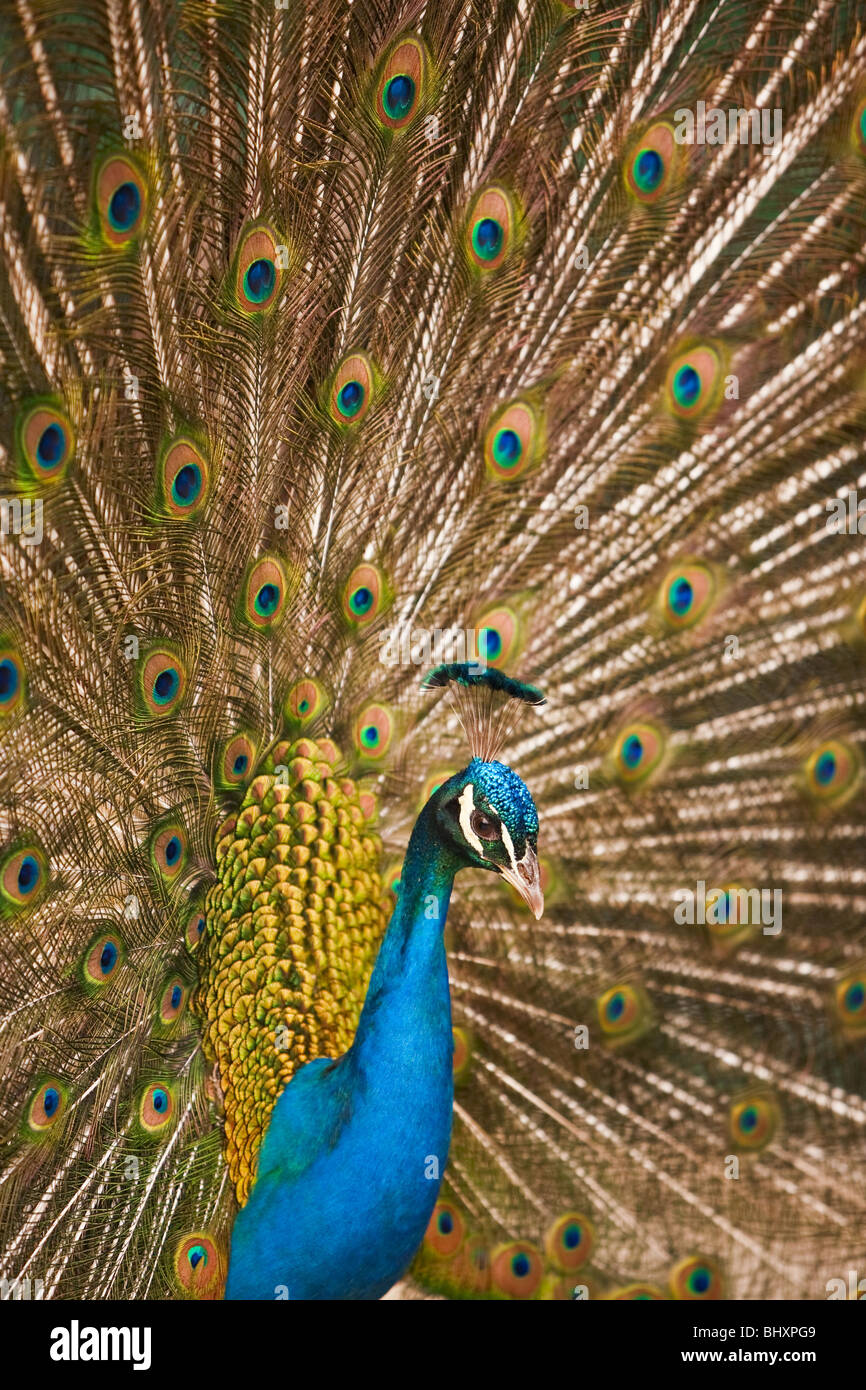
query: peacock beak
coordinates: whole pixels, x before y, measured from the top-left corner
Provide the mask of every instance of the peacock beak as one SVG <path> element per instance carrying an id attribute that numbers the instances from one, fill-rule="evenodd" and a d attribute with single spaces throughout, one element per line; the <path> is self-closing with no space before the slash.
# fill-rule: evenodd
<path id="1" fill-rule="evenodd" d="M 544 897 L 541 884 L 539 864 L 535 852 L 528 846 L 525 855 L 513 868 L 505 868 L 501 870 L 503 876 L 516 890 L 527 904 L 537 920 L 541 917 L 544 906 Z"/>

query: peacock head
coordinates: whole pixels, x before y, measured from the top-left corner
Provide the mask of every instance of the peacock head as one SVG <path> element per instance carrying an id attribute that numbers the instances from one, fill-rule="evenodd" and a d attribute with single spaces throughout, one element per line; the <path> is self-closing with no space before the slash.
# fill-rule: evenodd
<path id="1" fill-rule="evenodd" d="M 520 777 L 504 763 L 474 758 L 465 769 L 441 785 L 432 799 L 440 832 L 466 867 L 478 867 L 500 874 L 523 898 L 537 919 L 541 916 L 544 903 L 537 857 L 538 813 L 528 789 Z"/>

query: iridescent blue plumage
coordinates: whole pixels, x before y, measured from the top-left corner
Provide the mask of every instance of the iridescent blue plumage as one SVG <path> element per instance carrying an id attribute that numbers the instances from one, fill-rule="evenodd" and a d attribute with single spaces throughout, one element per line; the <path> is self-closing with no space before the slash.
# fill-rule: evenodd
<path id="1" fill-rule="evenodd" d="M 498 814 L 520 852 L 538 835 L 537 811 L 523 782 L 506 765 L 475 760 L 436 790 L 416 821 L 402 871 L 401 890 L 372 975 L 353 1046 L 338 1060 L 319 1058 L 303 1067 L 284 1089 L 269 1120 L 252 1192 L 234 1225 L 226 1295 L 228 1299 L 376 1299 L 386 1292 L 407 1268 L 422 1239 L 436 1201 L 449 1152 L 453 1093 L 451 1005 L 443 933 L 455 873 L 479 858 L 464 838 L 456 808 L 469 800 Z"/>

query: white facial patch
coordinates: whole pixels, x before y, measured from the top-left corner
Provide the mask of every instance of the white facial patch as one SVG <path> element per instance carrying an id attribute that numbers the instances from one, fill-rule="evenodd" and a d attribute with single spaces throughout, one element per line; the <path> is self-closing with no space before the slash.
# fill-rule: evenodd
<path id="1" fill-rule="evenodd" d="M 471 817 L 474 810 L 474 793 L 473 784 L 468 783 L 458 799 L 460 807 L 459 823 L 466 839 L 482 858 L 488 858 L 484 851 L 482 842 L 471 826 Z M 505 824 L 500 818 L 500 835 L 509 857 L 511 868 L 517 873 L 517 863 L 512 839 Z"/>
<path id="2" fill-rule="evenodd" d="M 481 841 L 471 826 L 471 817 L 474 807 L 473 785 L 468 783 L 458 799 L 460 807 L 459 822 L 465 838 L 482 858 L 485 858 Z"/>
<path id="3" fill-rule="evenodd" d="M 517 863 L 512 839 L 504 822 L 501 822 L 500 827 L 501 837 L 509 857 L 511 868 L 517 873 Z"/>

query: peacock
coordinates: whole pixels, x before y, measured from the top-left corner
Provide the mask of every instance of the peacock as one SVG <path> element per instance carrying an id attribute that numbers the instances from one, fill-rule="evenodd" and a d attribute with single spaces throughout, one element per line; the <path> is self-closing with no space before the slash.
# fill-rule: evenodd
<path id="1" fill-rule="evenodd" d="M 0 1270 L 4 1296 L 94 1300 L 300 1299 L 665 1300 L 856 1298 L 866 1267 L 866 789 L 866 459 L 866 12 L 843 0 L 23 0 L 0 5 Z"/>

